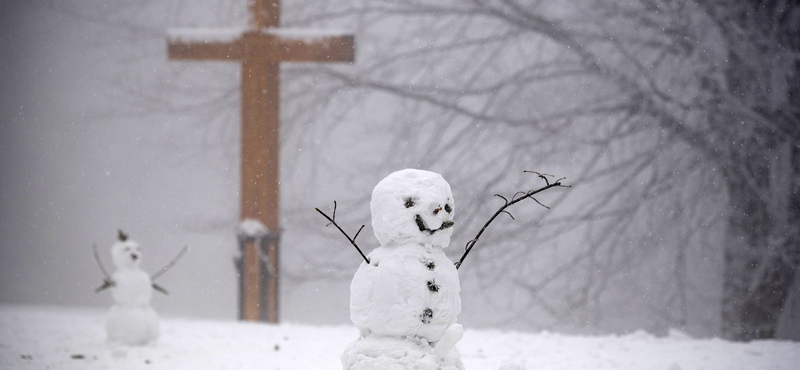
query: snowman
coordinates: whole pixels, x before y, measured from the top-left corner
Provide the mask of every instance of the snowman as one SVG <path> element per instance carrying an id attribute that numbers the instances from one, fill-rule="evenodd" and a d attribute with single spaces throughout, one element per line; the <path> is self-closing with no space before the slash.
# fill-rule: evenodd
<path id="1" fill-rule="evenodd" d="M 111 249 L 112 259 L 116 269 L 112 276 L 107 273 L 100 259 L 95 245 L 94 252 L 98 264 L 105 277 L 103 285 L 96 289 L 96 293 L 110 287 L 114 303 L 110 309 L 106 323 L 107 339 L 113 344 L 117 344 L 137 346 L 152 343 L 159 338 L 159 326 L 158 317 L 151 305 L 152 293 L 154 289 L 167 295 L 167 291 L 152 281 L 172 267 L 189 248 L 185 246 L 179 253 L 177 257 L 152 277 L 140 269 L 142 254 L 141 247 L 120 230 L 118 234 L 118 241 L 113 244 Z"/>
<path id="2" fill-rule="evenodd" d="M 407 169 L 392 173 L 377 184 L 373 191 L 371 201 L 372 224 L 374 233 L 380 244 L 360 266 L 351 283 L 350 314 L 352 322 L 359 328 L 361 337 L 346 348 L 342 357 L 344 370 L 389 369 L 464 370 L 459 351 L 454 347 L 463 335 L 463 328 L 456 321 L 461 308 L 459 277 L 456 268 L 443 252 L 449 245 L 452 232 L 455 205 L 450 186 L 439 174 L 423 170 Z"/>

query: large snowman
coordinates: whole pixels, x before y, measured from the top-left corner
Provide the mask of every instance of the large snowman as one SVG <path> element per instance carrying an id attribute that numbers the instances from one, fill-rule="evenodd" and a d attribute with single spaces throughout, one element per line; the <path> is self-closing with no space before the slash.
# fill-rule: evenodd
<path id="1" fill-rule="evenodd" d="M 439 174 L 423 170 L 407 169 L 392 173 L 377 184 L 373 191 L 371 201 L 372 227 L 380 245 L 368 255 L 369 263 L 362 263 L 351 282 L 350 312 L 353 323 L 360 329 L 361 338 L 347 346 L 341 359 L 345 370 L 388 369 L 422 369 L 461 370 L 463 365 L 455 345 L 462 337 L 463 329 L 456 321 L 461 308 L 459 277 L 453 262 L 446 257 L 443 249 L 448 248 L 453 228 L 454 202 L 450 186 Z"/>
<path id="2" fill-rule="evenodd" d="M 145 345 L 153 342 L 159 337 L 159 324 L 157 315 L 151 305 L 151 301 L 153 290 L 153 284 L 150 276 L 140 269 L 142 254 L 140 246 L 134 241 L 127 238 L 125 234 L 120 232 L 119 240 L 111 247 L 111 253 L 116 270 L 112 276 L 113 283 L 110 287 L 114 303 L 111 307 L 106 322 L 106 328 L 108 339 L 112 343 L 128 345 Z"/>

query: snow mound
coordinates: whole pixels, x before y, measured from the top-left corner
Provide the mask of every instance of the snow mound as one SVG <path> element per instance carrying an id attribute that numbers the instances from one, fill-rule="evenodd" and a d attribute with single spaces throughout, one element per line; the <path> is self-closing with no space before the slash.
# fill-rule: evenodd
<path id="1" fill-rule="evenodd" d="M 408 369 L 423 370 L 465 370 L 458 351 L 455 347 L 444 358 L 440 358 L 435 352 L 433 347 L 425 340 L 401 339 L 390 337 L 372 335 L 354 342 L 347 346 L 342 357 L 342 365 L 344 370 L 370 370 L 374 369 L 391 370 L 404 370 Z"/>
<path id="2" fill-rule="evenodd" d="M 268 230 L 266 226 L 262 224 L 259 220 L 255 219 L 243 219 L 239 224 L 237 229 L 237 233 L 240 237 L 257 239 L 258 238 L 262 238 L 268 234 Z"/>

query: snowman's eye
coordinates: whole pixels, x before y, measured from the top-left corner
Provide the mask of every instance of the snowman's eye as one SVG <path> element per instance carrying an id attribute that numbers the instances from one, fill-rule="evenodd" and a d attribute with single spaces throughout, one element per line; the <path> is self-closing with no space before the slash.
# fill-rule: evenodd
<path id="1" fill-rule="evenodd" d="M 452 209 L 450 205 L 448 204 L 446 204 L 444 208 L 447 213 L 452 213 Z"/>
<path id="2" fill-rule="evenodd" d="M 415 201 L 410 197 L 409 197 L 405 199 L 405 203 L 404 204 L 405 208 L 409 208 L 414 206 L 415 205 Z"/>

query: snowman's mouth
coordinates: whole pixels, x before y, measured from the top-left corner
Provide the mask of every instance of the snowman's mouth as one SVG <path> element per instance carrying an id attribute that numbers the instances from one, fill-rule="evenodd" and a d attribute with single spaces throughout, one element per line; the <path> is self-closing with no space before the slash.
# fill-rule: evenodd
<path id="1" fill-rule="evenodd" d="M 444 230 L 453 226 L 455 222 L 451 221 L 444 221 L 440 227 L 436 229 L 432 230 L 428 227 L 422 217 L 418 213 L 415 217 L 415 221 L 420 231 L 429 235 L 433 235 L 435 232 L 439 231 Z"/>
<path id="2" fill-rule="evenodd" d="M 130 256 L 133 261 L 136 261 L 137 260 L 139 256 L 134 254 L 133 254 Z"/>

